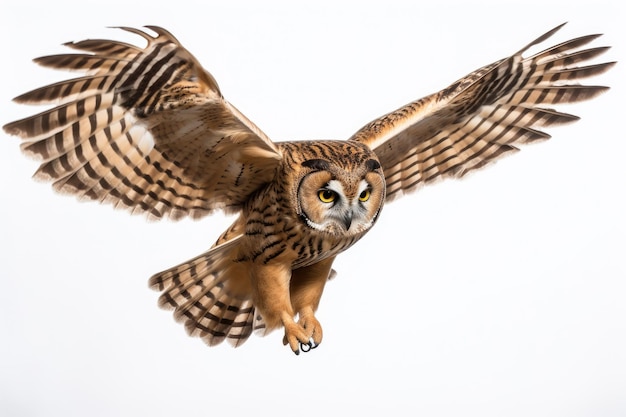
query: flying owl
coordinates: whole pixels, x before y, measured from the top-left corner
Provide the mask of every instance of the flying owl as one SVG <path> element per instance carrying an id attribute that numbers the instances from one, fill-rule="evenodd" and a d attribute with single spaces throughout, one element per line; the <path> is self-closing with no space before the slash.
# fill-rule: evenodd
<path id="1" fill-rule="evenodd" d="M 86 40 L 65 45 L 80 52 L 36 58 L 35 62 L 50 68 L 82 71 L 85 75 L 30 91 L 13 99 L 19 103 L 56 105 L 51 109 L 4 126 L 5 132 L 22 137 L 21 151 L 42 160 L 35 177 L 51 181 L 56 190 L 99 201 L 156 219 L 200 218 L 217 210 L 239 215 L 208 252 L 149 278 L 150 287 L 162 292 L 158 305 L 173 309 L 176 320 L 183 322 L 188 333 L 214 346 L 225 340 L 238 347 L 254 332 L 261 334 L 284 327 L 284 342 L 295 354 L 317 347 L 323 339 L 322 327 L 315 316 L 326 282 L 334 273 L 332 266 L 335 257 L 363 237 L 374 226 L 385 204 L 421 186 L 445 178 L 458 178 L 517 150 L 517 146 L 551 137 L 539 129 L 550 125 L 574 121 L 578 117 L 551 109 L 551 105 L 591 99 L 608 87 L 579 85 L 576 81 L 605 72 L 615 63 L 583 64 L 609 49 L 604 47 L 580 49 L 601 35 L 590 35 L 572 39 L 525 58 L 527 49 L 549 38 L 564 25 L 551 30 L 511 56 L 478 69 L 436 93 L 410 103 L 367 124 L 347 140 L 327 140 L 274 142 L 223 97 L 215 78 L 167 31 L 157 26 L 146 26 L 153 34 L 129 27 L 120 28 L 145 38 L 145 47 L 109 40 Z"/>

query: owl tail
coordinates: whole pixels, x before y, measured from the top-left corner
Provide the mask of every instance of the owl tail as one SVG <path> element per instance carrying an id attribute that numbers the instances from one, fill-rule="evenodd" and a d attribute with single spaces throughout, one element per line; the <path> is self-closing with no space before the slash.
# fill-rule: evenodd
<path id="1" fill-rule="evenodd" d="M 174 316 L 177 321 L 184 323 L 186 331 L 192 336 L 198 336 L 211 346 L 216 345 L 226 340 L 236 347 L 244 343 L 253 331 L 264 331 L 265 325 L 260 315 L 255 315 L 255 308 L 252 301 L 248 273 L 241 263 L 235 262 L 238 256 L 238 248 L 240 235 L 186 262 L 152 276 L 149 281 L 150 288 L 163 292 L 159 299 L 159 307 L 174 310 Z"/>

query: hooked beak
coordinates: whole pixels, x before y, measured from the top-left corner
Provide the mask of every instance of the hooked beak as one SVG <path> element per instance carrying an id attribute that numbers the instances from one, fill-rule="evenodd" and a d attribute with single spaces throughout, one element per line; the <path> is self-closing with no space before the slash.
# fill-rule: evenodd
<path id="1" fill-rule="evenodd" d="M 343 218 L 343 223 L 345 227 L 345 230 L 348 231 L 351 225 L 353 219 L 353 215 L 352 211 L 349 211 Z"/>

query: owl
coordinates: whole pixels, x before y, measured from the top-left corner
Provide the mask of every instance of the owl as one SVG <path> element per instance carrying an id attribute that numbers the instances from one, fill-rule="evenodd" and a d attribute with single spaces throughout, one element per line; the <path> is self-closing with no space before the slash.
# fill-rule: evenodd
<path id="1" fill-rule="evenodd" d="M 580 49 L 600 35 L 591 35 L 572 39 L 527 57 L 523 53 L 552 36 L 563 24 L 541 36 L 515 54 L 478 69 L 435 94 L 416 100 L 365 125 L 347 140 L 326 140 L 274 142 L 224 98 L 214 77 L 167 30 L 151 25 L 144 29 L 120 28 L 144 38 L 145 47 L 111 40 L 87 40 L 65 44 L 78 52 L 37 58 L 36 63 L 56 69 L 81 71 L 84 75 L 30 91 L 15 98 L 18 103 L 55 105 L 50 110 L 4 125 L 5 132 L 21 137 L 21 151 L 42 161 L 35 177 L 51 181 L 56 190 L 160 219 L 200 218 L 218 210 L 238 216 L 207 252 L 151 277 L 148 284 L 160 292 L 159 305 L 173 310 L 174 318 L 183 323 L 187 332 L 213 346 L 225 340 L 238 347 L 254 332 L 262 335 L 274 329 L 284 328 L 283 343 L 297 354 L 316 348 L 323 339 L 322 327 L 315 315 L 326 283 L 333 274 L 332 265 L 335 258 L 364 236 L 375 224 L 386 203 L 435 180 L 460 177 L 518 150 L 517 146 L 550 138 L 539 128 L 574 121 L 578 117 L 552 109 L 551 105 L 591 99 L 608 87 L 578 85 L 577 80 L 603 73 L 615 63 L 586 64 L 609 48 L 603 47 Z"/>

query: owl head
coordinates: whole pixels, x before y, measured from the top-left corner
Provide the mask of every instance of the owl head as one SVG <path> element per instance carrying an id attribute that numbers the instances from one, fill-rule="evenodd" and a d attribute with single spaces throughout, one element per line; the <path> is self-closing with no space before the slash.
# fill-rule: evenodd
<path id="1" fill-rule="evenodd" d="M 364 155 L 349 153 L 341 157 L 326 158 L 316 157 L 304 160 L 301 164 L 303 172 L 297 185 L 297 214 L 309 227 L 317 231 L 340 237 L 359 235 L 367 231 L 375 222 L 383 206 L 385 195 L 385 182 L 380 164 L 374 153 L 368 152 Z"/>

